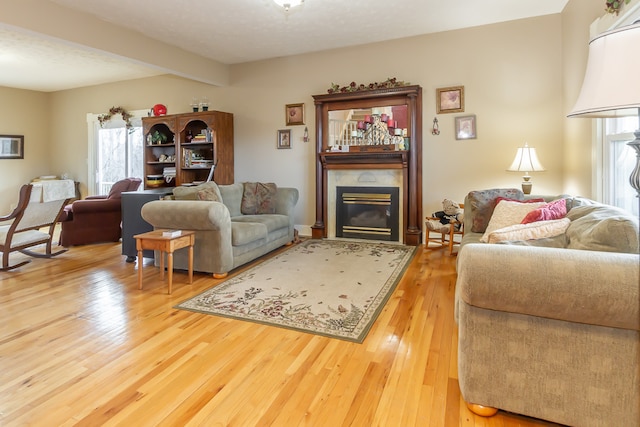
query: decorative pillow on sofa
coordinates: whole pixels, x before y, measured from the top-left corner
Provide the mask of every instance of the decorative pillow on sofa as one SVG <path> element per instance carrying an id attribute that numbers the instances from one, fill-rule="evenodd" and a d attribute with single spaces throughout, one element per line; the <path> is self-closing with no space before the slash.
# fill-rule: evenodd
<path id="1" fill-rule="evenodd" d="M 521 224 L 526 224 L 538 221 L 543 221 L 560 219 L 566 217 L 567 211 L 566 200 L 562 198 L 544 205 L 528 213 L 523 220 Z"/>
<path id="2" fill-rule="evenodd" d="M 484 243 L 488 242 L 488 237 L 490 233 L 496 230 L 513 225 L 520 224 L 521 222 L 529 212 L 544 205 L 544 202 L 524 203 L 520 201 L 513 201 L 503 200 L 497 203 L 484 234 L 479 240 Z"/>
<path id="3" fill-rule="evenodd" d="M 566 232 L 569 242 L 567 248 L 599 251 L 629 253 L 639 253 L 638 230 L 639 226 L 638 219 L 622 209 L 607 205 L 599 205 L 585 205 L 572 208 L 566 216 L 572 221 Z"/>
<path id="4" fill-rule="evenodd" d="M 568 238 L 566 237 L 566 233 L 563 233 L 553 237 L 544 238 L 540 238 L 532 240 L 525 240 L 503 241 L 496 242 L 496 244 L 514 245 L 518 246 L 539 247 L 562 248 L 566 248 L 568 244 Z"/>
<path id="5" fill-rule="evenodd" d="M 244 182 L 244 187 L 241 205 L 241 211 L 244 215 L 267 214 L 271 214 L 275 213 L 277 187 L 275 183 Z"/>
<path id="6" fill-rule="evenodd" d="M 513 188 L 511 189 L 492 189 L 477 191 L 473 191 L 469 192 L 466 198 L 466 206 L 468 205 L 470 209 L 470 213 L 473 220 L 471 228 L 471 232 L 484 233 L 488 225 L 496 204 L 497 197 L 503 197 L 520 200 L 524 199 L 524 193 L 518 189 Z"/>
<path id="7" fill-rule="evenodd" d="M 212 181 L 208 181 L 199 185 L 190 187 L 182 186 L 174 188 L 173 193 L 175 200 L 201 200 L 198 195 L 199 192 L 203 190 L 209 190 L 213 192 L 217 198 L 218 202 L 223 200 L 220 193 L 219 189 L 216 183 Z"/>
<path id="8" fill-rule="evenodd" d="M 215 191 L 214 187 L 209 186 L 205 188 L 198 191 L 197 196 L 198 200 L 205 201 L 215 201 L 220 202 L 222 201 L 220 195 L 219 191 Z"/>
<path id="9" fill-rule="evenodd" d="M 488 237 L 488 243 L 494 243 L 506 241 L 513 241 L 541 239 L 553 237 L 564 234 L 571 221 L 567 218 L 561 218 L 563 219 L 537 221 L 537 222 L 522 224 L 517 224 L 496 230 L 490 233 Z"/>

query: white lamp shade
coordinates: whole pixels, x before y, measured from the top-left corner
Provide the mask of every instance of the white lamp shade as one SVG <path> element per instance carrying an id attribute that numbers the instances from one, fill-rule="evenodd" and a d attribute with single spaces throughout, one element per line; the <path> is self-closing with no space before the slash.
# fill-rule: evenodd
<path id="1" fill-rule="evenodd" d="M 541 164 L 537 156 L 535 148 L 529 147 L 526 143 L 524 147 L 518 148 L 514 161 L 511 165 L 507 170 L 510 171 L 528 172 L 535 171 L 544 171 L 545 169 Z"/>
<path id="2" fill-rule="evenodd" d="M 600 35 L 591 40 L 589 47 L 589 53 L 587 67 L 581 91 L 575 106 L 568 117 L 580 116 L 585 117 L 616 117 L 636 115 L 640 106 L 640 24 L 633 24 Z"/>

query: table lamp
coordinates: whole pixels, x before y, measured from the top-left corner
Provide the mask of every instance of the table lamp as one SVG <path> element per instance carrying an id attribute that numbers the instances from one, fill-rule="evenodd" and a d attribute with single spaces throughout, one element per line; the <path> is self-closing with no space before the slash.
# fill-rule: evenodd
<path id="1" fill-rule="evenodd" d="M 522 191 L 526 194 L 530 194 L 532 187 L 531 177 L 528 172 L 537 171 L 544 171 L 545 169 L 538 159 L 535 148 L 529 147 L 526 142 L 524 147 L 519 147 L 514 160 L 510 167 L 506 170 L 511 171 L 525 172 L 522 184 Z"/>
<path id="2" fill-rule="evenodd" d="M 590 41 L 587 67 L 582 87 L 577 102 L 568 117 L 579 117 L 596 118 L 629 116 L 637 114 L 640 120 L 640 57 L 638 50 L 640 43 L 640 24 L 636 23 L 601 34 Z M 637 156 L 637 163 L 629 178 L 630 185 L 634 188 L 640 198 L 640 128 L 634 133 L 636 139 L 626 144 L 636 150 Z"/>

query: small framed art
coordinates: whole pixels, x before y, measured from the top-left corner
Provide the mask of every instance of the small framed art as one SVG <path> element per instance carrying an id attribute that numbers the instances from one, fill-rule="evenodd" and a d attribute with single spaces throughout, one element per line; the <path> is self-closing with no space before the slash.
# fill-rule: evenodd
<path id="1" fill-rule="evenodd" d="M 0 159 L 24 159 L 24 135 L 0 135 Z"/>
<path id="2" fill-rule="evenodd" d="M 290 149 L 291 147 L 291 130 L 278 130 L 277 137 L 277 148 L 280 149 Z"/>
<path id="3" fill-rule="evenodd" d="M 304 106 L 303 102 L 298 104 L 287 104 L 285 109 L 286 119 L 286 125 L 289 126 L 300 125 L 304 125 Z"/>
<path id="4" fill-rule="evenodd" d="M 458 86 L 454 87 L 449 87 L 436 89 L 437 114 L 448 113 L 464 112 L 464 86 Z"/>
<path id="5" fill-rule="evenodd" d="M 476 128 L 476 115 L 471 115 L 467 116 L 455 117 L 455 136 L 457 140 L 476 139 L 477 135 Z"/>

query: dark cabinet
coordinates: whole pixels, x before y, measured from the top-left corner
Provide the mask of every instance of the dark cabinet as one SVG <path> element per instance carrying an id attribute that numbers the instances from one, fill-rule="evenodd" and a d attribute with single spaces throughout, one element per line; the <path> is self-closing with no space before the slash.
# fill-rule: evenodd
<path id="1" fill-rule="evenodd" d="M 164 196 L 172 194 L 172 188 L 159 188 L 141 191 L 123 192 L 121 196 L 122 222 L 122 254 L 127 256 L 126 262 L 134 262 L 137 256 L 136 242 L 133 236 L 139 234 L 153 230 L 152 226 L 141 217 L 141 210 L 144 204 L 154 200 L 161 200 Z M 144 257 L 154 258 L 154 253 L 150 249 L 143 252 Z"/>

